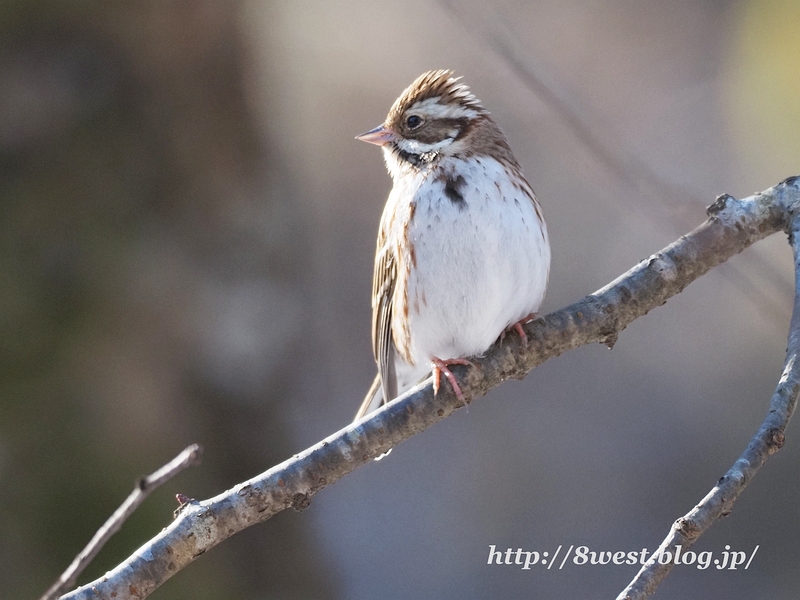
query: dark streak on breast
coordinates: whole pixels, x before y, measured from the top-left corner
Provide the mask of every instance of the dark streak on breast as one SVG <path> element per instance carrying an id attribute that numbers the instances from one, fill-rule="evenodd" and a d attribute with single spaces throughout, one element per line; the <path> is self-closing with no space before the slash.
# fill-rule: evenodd
<path id="1" fill-rule="evenodd" d="M 454 178 L 446 175 L 444 183 L 445 183 L 444 190 L 445 194 L 453 204 L 457 204 L 462 211 L 466 206 L 465 200 L 460 190 L 465 183 L 464 177 L 460 175 Z"/>
<path id="2" fill-rule="evenodd" d="M 409 232 L 412 221 L 413 223 L 417 203 L 413 202 L 410 204 L 408 218 L 403 227 L 403 232 L 405 247 L 409 249 L 409 258 L 411 266 L 415 268 L 417 266 L 415 245 L 412 243 Z"/>

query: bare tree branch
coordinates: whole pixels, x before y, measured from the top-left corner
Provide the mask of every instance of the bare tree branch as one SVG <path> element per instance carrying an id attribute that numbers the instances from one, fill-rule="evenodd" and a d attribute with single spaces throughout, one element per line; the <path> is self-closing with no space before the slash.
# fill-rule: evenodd
<path id="1" fill-rule="evenodd" d="M 51 600 L 58 597 L 66 590 L 75 585 L 77 579 L 111 537 L 120 529 L 123 524 L 154 490 L 188 467 L 198 465 L 201 459 L 202 451 L 200 445 L 194 444 L 185 449 L 171 461 L 150 475 L 142 478 L 138 481 L 136 487 L 122 504 L 111 516 L 96 533 L 84 549 L 78 554 L 70 565 L 54 584 L 50 587 L 40 600 Z"/>
<path id="2" fill-rule="evenodd" d="M 675 565 L 676 550 L 686 551 L 718 518 L 728 515 L 738 497 L 767 459 L 781 448 L 784 442 L 784 432 L 795 409 L 800 388 L 800 216 L 796 203 L 788 208 L 790 222 L 789 237 L 793 249 L 795 272 L 795 298 L 783 371 L 770 403 L 767 415 L 746 449 L 733 465 L 699 504 L 673 524 L 669 533 L 648 562 L 644 565 L 626 588 L 616 600 L 642 600 L 649 597 Z M 668 554 L 670 560 L 663 563 L 658 558 Z"/>
<path id="3" fill-rule="evenodd" d="M 107 575 L 68 594 L 63 599 L 115 598 L 119 600 L 144 598 L 191 561 L 232 535 L 287 508 L 305 509 L 315 493 L 410 437 L 430 427 L 463 406 L 447 385 L 434 397 L 430 379 L 373 414 L 345 428 L 312 447 L 265 472 L 209 500 L 187 504 L 175 521 Z M 547 360 L 582 345 L 598 342 L 613 346 L 619 333 L 632 321 L 661 305 L 707 271 L 761 239 L 781 230 L 788 230 L 800 203 L 800 179 L 794 177 L 764 192 L 740 201 L 723 195 L 708 209 L 708 221 L 595 293 L 574 304 L 527 325 L 528 347 L 522 348 L 516 335 L 508 337 L 503 344 L 496 344 L 482 357 L 473 359 L 478 368 L 456 367 L 452 369 L 469 401 L 510 378 L 523 378 L 530 370 Z M 748 466 L 745 478 L 737 475 L 720 484 L 743 487 L 763 461 Z M 793 406 L 799 390 L 795 386 L 781 388 L 789 406 Z M 778 447 L 777 438 L 770 438 L 765 456 Z M 726 495 L 725 510 L 730 510 L 731 498 Z M 771 432 L 783 432 L 770 421 Z"/>

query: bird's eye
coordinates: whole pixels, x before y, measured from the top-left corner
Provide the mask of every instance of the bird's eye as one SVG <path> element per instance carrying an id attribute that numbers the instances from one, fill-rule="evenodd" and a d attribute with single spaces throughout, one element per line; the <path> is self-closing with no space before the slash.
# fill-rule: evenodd
<path id="1" fill-rule="evenodd" d="M 406 124 L 409 129 L 414 129 L 418 127 L 422 124 L 422 118 L 417 115 L 411 115 L 406 119 Z"/>

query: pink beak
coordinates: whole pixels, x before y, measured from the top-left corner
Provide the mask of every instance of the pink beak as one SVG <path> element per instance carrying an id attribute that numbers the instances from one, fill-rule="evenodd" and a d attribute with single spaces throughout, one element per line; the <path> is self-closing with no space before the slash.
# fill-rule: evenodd
<path id="1" fill-rule="evenodd" d="M 367 132 L 356 136 L 355 139 L 377 145 L 382 146 L 394 140 L 395 136 L 394 132 L 382 125 Z"/>

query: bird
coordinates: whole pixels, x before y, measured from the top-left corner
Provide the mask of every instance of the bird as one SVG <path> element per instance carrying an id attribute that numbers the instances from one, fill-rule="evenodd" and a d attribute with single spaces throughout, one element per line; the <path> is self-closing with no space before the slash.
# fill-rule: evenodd
<path id="1" fill-rule="evenodd" d="M 501 129 L 465 83 L 448 68 L 424 72 L 397 98 L 382 125 L 355 137 L 381 147 L 393 185 L 381 217 L 374 265 L 372 295 L 372 346 L 378 373 L 356 415 L 355 422 L 433 374 L 434 392 L 438 393 L 441 374 L 447 379 L 457 397 L 466 404 L 463 393 L 448 367 L 457 364 L 473 364 L 467 357 L 482 355 L 495 341 L 515 329 L 527 346 L 523 325 L 536 317 L 548 284 L 551 254 L 547 228 L 539 203 Z"/>

